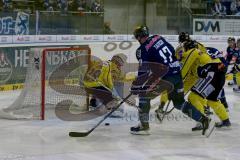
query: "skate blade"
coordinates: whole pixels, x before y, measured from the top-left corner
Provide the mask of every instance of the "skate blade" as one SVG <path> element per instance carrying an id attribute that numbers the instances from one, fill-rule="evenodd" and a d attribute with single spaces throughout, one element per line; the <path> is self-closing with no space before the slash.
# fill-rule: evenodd
<path id="1" fill-rule="evenodd" d="M 131 134 L 136 135 L 150 135 L 150 132 L 148 131 L 142 131 L 136 132 L 130 131 Z"/>
<path id="2" fill-rule="evenodd" d="M 240 91 L 237 91 L 233 90 L 234 93 L 240 93 Z"/>
<path id="3" fill-rule="evenodd" d="M 215 127 L 218 131 L 225 131 L 232 130 L 232 127 L 230 126 L 226 126 L 222 127 L 219 127 L 221 128 Z"/>
<path id="4" fill-rule="evenodd" d="M 215 121 L 213 120 L 211 120 L 209 124 L 209 126 L 207 130 L 206 129 L 205 134 L 206 138 L 209 138 L 212 134 L 215 128 Z"/>
<path id="5" fill-rule="evenodd" d="M 192 132 L 202 131 L 203 129 L 204 128 L 200 128 L 196 129 L 192 129 Z"/>

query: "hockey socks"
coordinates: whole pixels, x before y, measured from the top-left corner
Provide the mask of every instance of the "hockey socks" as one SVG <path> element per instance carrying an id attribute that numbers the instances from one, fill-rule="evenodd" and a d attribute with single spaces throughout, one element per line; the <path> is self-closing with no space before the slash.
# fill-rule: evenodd
<path id="1" fill-rule="evenodd" d="M 192 105 L 188 102 L 186 100 L 182 106 L 181 111 L 182 109 L 182 112 L 190 117 L 194 120 L 199 122 L 202 117 L 203 116 L 205 116 Z"/>

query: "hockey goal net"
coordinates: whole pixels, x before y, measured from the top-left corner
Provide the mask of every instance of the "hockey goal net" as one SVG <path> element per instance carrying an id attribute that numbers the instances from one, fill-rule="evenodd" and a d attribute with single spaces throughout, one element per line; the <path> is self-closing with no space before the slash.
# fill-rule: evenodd
<path id="1" fill-rule="evenodd" d="M 78 109 L 78 110 L 83 111 L 88 109 L 88 98 L 86 95 L 83 84 L 83 79 L 86 72 L 90 63 L 90 54 L 91 52 L 89 46 L 81 46 L 83 47 L 65 48 L 31 48 L 29 55 L 29 59 L 24 87 L 18 97 L 11 106 L 9 106 L 0 111 L 0 117 L 10 119 L 42 119 L 56 117 L 55 112 L 55 107 L 61 105 L 64 107 L 64 105 L 68 105 L 71 101 L 71 105 Z"/>

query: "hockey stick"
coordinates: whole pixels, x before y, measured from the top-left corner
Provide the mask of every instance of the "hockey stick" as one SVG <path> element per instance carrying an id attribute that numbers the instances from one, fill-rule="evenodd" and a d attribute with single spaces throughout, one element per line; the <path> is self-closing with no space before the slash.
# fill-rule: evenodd
<path id="1" fill-rule="evenodd" d="M 105 115 L 103 119 L 98 122 L 95 126 L 88 131 L 86 132 L 69 132 L 69 136 L 72 137 L 85 137 L 87 136 L 94 130 L 106 119 L 115 111 L 132 95 L 132 93 L 131 93 L 126 97 L 115 107 L 110 111 L 112 112 L 110 112 L 106 115 Z"/>
<path id="2" fill-rule="evenodd" d="M 165 116 L 171 112 L 174 108 L 174 106 L 168 113 L 167 110 L 169 106 L 171 101 L 168 101 L 168 103 L 164 112 L 163 111 L 162 119 L 158 114 L 157 112 L 157 117 L 160 122 L 161 124 Z"/>
<path id="3" fill-rule="evenodd" d="M 171 101 L 168 100 L 168 103 L 166 107 L 165 111 L 163 111 L 162 115 L 163 113 L 162 118 L 157 114 L 157 117 L 161 124 L 166 115 L 170 114 L 175 108 L 174 106 L 171 110 L 167 111 L 169 107 Z M 184 95 L 184 97 L 189 93 L 189 89 Z"/>
<path id="4" fill-rule="evenodd" d="M 72 137 L 85 137 L 87 136 L 94 130 L 106 119 L 115 111 L 130 97 L 131 97 L 133 93 L 131 92 L 128 96 L 123 99 L 122 100 L 117 106 L 112 109 L 109 113 L 105 115 L 103 119 L 98 122 L 95 126 L 88 131 L 86 132 L 69 132 L 69 136 Z M 143 88 L 147 83 L 149 79 L 148 80 L 139 88 Z"/>

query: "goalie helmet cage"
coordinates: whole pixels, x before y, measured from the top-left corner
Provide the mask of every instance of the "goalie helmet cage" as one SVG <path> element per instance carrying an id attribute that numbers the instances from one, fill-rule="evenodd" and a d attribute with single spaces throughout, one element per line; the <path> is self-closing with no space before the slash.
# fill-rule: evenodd
<path id="1" fill-rule="evenodd" d="M 12 105 L 4 109 L 4 112 L 0 110 L 0 117 L 8 119 L 39 119 L 44 120 L 46 117 L 46 110 L 50 110 L 49 111 L 48 117 L 52 117 L 56 116 L 54 110 L 57 105 L 61 104 L 61 106 L 65 105 L 69 105 L 69 101 L 72 102 L 71 106 L 73 110 L 82 111 L 86 111 L 88 108 L 88 97 L 85 92 L 83 84 L 83 79 L 86 72 L 90 63 L 90 59 L 91 51 L 88 46 L 82 46 L 78 47 L 70 48 L 65 47 L 53 48 L 55 47 L 47 48 L 34 48 L 30 49 L 29 58 L 29 64 L 28 64 L 24 87 L 17 99 L 16 99 Z"/>

